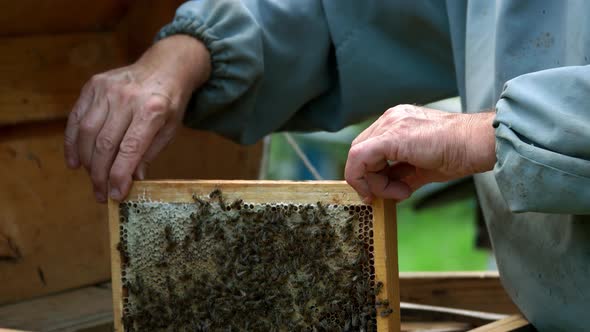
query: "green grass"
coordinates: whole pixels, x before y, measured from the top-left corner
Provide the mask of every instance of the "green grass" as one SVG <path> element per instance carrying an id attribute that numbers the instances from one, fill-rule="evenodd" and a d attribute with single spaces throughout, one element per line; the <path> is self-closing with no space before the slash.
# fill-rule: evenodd
<path id="1" fill-rule="evenodd" d="M 399 266 L 400 271 L 453 271 L 486 270 L 489 254 L 486 250 L 475 250 L 474 243 L 476 228 L 474 220 L 474 203 L 472 199 L 452 203 L 442 207 L 432 208 L 418 212 L 413 211 L 409 203 L 398 205 L 398 232 Z"/>

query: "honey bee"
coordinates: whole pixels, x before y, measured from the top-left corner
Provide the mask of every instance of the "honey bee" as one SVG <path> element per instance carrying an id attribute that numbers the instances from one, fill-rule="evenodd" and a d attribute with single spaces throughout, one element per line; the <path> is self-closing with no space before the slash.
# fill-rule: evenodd
<path id="1" fill-rule="evenodd" d="M 171 252 L 175 250 L 177 246 L 177 244 L 173 237 L 172 231 L 172 227 L 170 225 L 166 225 L 164 231 L 167 244 L 166 251 L 170 253 Z"/>
<path id="2" fill-rule="evenodd" d="M 380 316 L 382 317 L 386 317 L 390 315 L 393 311 L 394 310 L 390 308 L 388 309 L 383 310 L 380 312 Z"/>
<path id="3" fill-rule="evenodd" d="M 243 202 L 243 200 L 241 199 L 237 199 L 233 201 L 230 206 L 233 209 L 237 209 L 241 208 L 241 206 Z"/>

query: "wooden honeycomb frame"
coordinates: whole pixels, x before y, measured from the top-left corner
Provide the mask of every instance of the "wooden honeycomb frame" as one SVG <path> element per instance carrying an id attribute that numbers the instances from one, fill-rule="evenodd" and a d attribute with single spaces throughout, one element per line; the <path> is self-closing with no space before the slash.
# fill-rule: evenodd
<path id="1" fill-rule="evenodd" d="M 302 182 L 280 181 L 143 181 L 135 182 L 126 201 L 136 201 L 146 198 L 155 201 L 174 203 L 191 203 L 193 195 L 206 195 L 215 189 L 220 189 L 229 200 L 239 197 L 247 202 L 264 204 L 271 203 L 314 204 L 319 201 L 339 205 L 352 205 L 363 204 L 354 190 L 343 181 L 318 181 Z M 383 283 L 384 296 L 390 301 L 391 314 L 385 317 L 377 316 L 377 331 L 400 332 L 399 283 L 397 246 L 397 227 L 395 215 L 395 206 L 393 201 L 376 199 L 372 204 L 373 212 L 373 229 L 375 278 Z M 122 319 L 123 293 L 121 274 L 122 269 L 120 252 L 117 248 L 120 241 L 120 226 L 119 203 L 111 200 L 109 204 L 109 229 L 111 244 L 111 260 L 115 331 L 123 331 Z"/>

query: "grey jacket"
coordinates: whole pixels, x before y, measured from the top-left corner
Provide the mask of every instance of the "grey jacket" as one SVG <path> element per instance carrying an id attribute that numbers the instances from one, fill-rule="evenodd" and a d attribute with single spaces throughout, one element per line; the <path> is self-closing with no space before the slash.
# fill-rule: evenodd
<path id="1" fill-rule="evenodd" d="M 401 103 L 424 103 L 459 94 L 466 113 L 495 109 L 497 163 L 493 172 L 476 176 L 476 183 L 504 284 L 515 302 L 540 331 L 590 331 L 590 241 L 590 66 L 590 1 L 502 1 L 300 0 L 199 0 L 187 2 L 179 8 L 174 21 L 162 29 L 158 38 L 179 33 L 189 34 L 204 41 L 212 54 L 213 74 L 209 82 L 193 96 L 184 122 L 191 127 L 212 130 L 243 143 L 251 143 L 270 132 L 280 130 L 336 130 Z"/>

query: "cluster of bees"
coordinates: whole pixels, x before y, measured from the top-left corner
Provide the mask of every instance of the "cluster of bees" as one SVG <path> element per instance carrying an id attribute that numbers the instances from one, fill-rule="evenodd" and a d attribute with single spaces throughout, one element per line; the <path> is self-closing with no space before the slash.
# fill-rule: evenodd
<path id="1" fill-rule="evenodd" d="M 123 303 L 123 324 L 126 331 L 376 331 L 376 317 L 392 314 L 388 301 L 382 297 L 382 283 L 375 280 L 372 240 L 372 211 L 370 206 L 311 204 L 248 204 L 239 199 L 228 202 L 220 190 L 215 190 L 205 197 L 193 196 L 194 203 L 129 202 L 121 205 L 121 241 L 119 248 L 122 257 Z"/>

